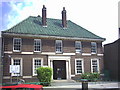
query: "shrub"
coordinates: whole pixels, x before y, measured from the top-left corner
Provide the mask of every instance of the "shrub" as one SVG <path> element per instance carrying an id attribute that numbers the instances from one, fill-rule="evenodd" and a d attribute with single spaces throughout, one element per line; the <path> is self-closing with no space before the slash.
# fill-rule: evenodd
<path id="1" fill-rule="evenodd" d="M 98 73 L 83 73 L 85 74 L 81 74 L 81 79 L 87 79 L 89 81 L 96 81 L 100 78 L 100 74 Z"/>
<path id="2" fill-rule="evenodd" d="M 49 85 L 51 81 L 52 71 L 52 69 L 48 67 L 39 67 L 37 70 L 37 77 L 42 85 Z"/>

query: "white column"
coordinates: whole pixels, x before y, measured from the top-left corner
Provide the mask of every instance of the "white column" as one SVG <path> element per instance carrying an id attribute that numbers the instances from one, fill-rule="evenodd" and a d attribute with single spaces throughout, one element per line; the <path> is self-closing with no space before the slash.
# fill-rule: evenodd
<path id="1" fill-rule="evenodd" d="M 66 76 L 67 80 L 69 77 L 68 68 L 69 70 L 68 65 L 68 61 L 66 61 Z"/>
<path id="2" fill-rule="evenodd" d="M 50 66 L 52 68 L 53 71 L 53 60 L 50 60 Z M 53 80 L 53 74 L 52 74 L 52 80 Z M 52 72 L 53 73 L 53 72 Z"/>
<path id="3" fill-rule="evenodd" d="M 71 79 L 71 64 L 69 59 L 69 79 Z"/>

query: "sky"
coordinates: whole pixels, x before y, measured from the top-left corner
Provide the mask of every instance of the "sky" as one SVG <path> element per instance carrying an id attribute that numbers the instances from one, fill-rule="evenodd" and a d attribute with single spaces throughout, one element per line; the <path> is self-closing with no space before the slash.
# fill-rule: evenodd
<path id="1" fill-rule="evenodd" d="M 0 0 L 0 31 L 3 31 L 8 29 L 12 27 L 20 22 L 30 16 L 35 16 L 42 15 L 42 9 L 43 5 L 45 5 L 47 9 L 47 18 L 50 18 L 61 19 L 61 12 L 64 6 L 66 8 L 67 12 L 67 19 L 70 20 L 78 25 L 79 25 L 93 33 L 101 37 L 106 38 L 106 39 L 107 40 L 102 43 L 105 44 L 111 43 L 118 39 L 118 27 L 120 27 L 120 25 L 118 25 L 118 5 L 119 0 Z"/>

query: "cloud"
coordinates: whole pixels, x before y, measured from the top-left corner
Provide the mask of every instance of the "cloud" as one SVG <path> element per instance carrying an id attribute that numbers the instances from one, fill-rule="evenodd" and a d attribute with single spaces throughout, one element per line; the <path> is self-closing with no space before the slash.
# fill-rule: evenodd
<path id="1" fill-rule="evenodd" d="M 36 16 L 41 14 L 41 6 L 44 4 L 42 3 L 46 0 L 40 0 L 42 1 L 38 0 L 25 0 L 21 2 L 19 1 L 20 2 L 16 2 L 19 0 L 11 0 L 13 1 L 9 2 L 9 5 L 11 9 L 10 12 L 4 15 L 5 28 L 8 29 L 20 22 L 30 16 Z M 7 1 L 6 3 L 8 3 Z"/>
<path id="2" fill-rule="evenodd" d="M 8 21 L 7 19 L 8 24 L 7 25 L 7 29 L 13 26 L 23 20 L 29 16 L 29 12 L 31 8 L 32 4 L 33 3 L 27 2 L 10 2 L 11 11 L 10 12 L 7 16 L 6 14 Z"/>

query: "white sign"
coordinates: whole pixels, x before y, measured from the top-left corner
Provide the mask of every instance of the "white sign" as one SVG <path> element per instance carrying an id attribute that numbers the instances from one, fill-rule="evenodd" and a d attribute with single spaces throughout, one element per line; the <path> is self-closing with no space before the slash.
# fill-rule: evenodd
<path id="1" fill-rule="evenodd" d="M 20 65 L 10 65 L 10 73 L 20 73 Z"/>

